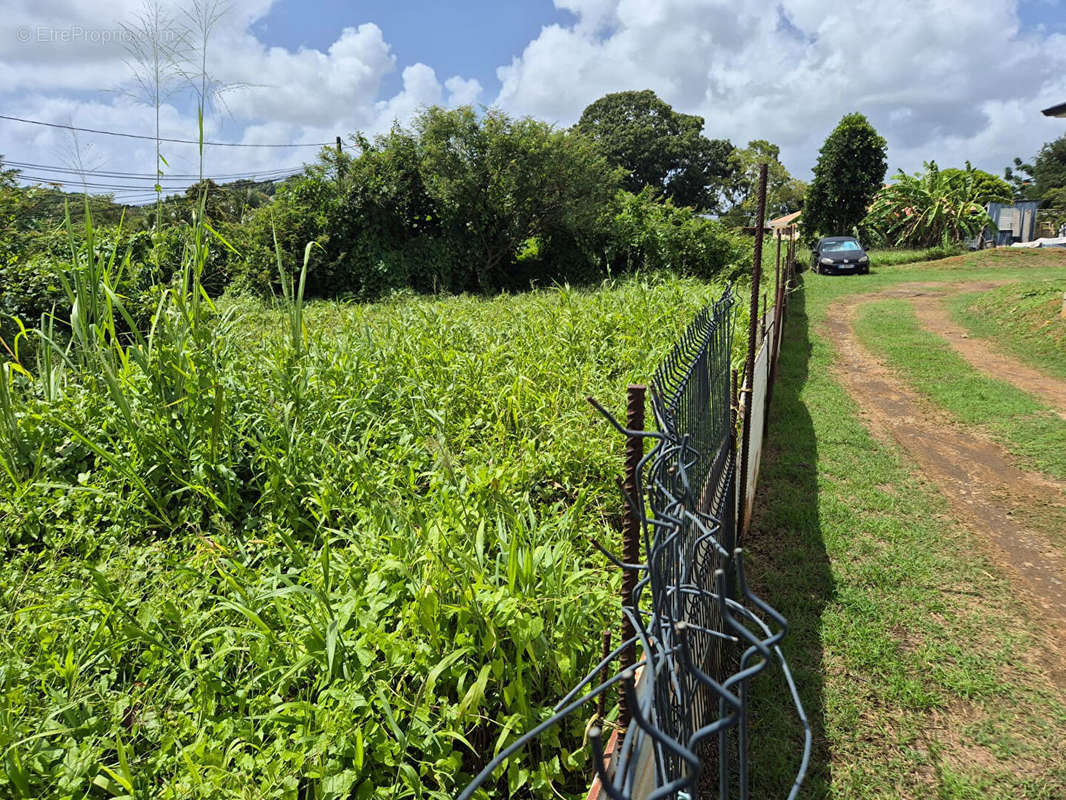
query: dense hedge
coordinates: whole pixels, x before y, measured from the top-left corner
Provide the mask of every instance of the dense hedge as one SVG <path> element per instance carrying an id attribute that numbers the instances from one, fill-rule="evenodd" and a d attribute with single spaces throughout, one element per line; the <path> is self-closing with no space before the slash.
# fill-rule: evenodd
<path id="1" fill-rule="evenodd" d="M 590 282 L 621 271 L 668 269 L 705 278 L 744 258 L 745 244 L 720 224 L 658 199 L 650 189 L 636 195 L 621 190 L 619 170 L 611 169 L 594 144 L 578 133 L 558 130 L 532 119 L 514 120 L 496 111 L 479 118 L 469 108 L 452 111 L 429 109 L 408 129 L 397 128 L 372 142 L 362 139 L 358 157 L 340 156 L 328 149 L 303 177 L 281 186 L 272 203 L 255 211 L 248 223 L 235 232 L 235 247 L 242 255 L 232 267 L 238 286 L 260 293 L 276 291 L 279 278 L 275 253 L 280 252 L 284 269 L 293 275 L 300 270 L 306 242 L 317 242 L 308 270 L 307 296 L 374 298 L 403 287 L 425 292 L 524 290 L 536 285 Z"/>
<path id="2" fill-rule="evenodd" d="M 430 108 L 408 128 L 398 127 L 374 140 L 357 139 L 357 156 L 326 149 L 303 174 L 280 185 L 273 199 L 258 206 L 231 203 L 226 188 L 204 183 L 207 199 L 191 190 L 183 201 L 168 204 L 165 225 L 147 232 L 134 220 L 93 229 L 55 219 L 30 218 L 29 225 L 7 226 L 0 254 L 0 336 L 10 344 L 18 329 L 15 317 L 31 326 L 66 297 L 59 277 L 84 238 L 91 235 L 94 249 L 122 266 L 119 288 L 128 309 L 147 319 L 162 286 L 170 282 L 187 256 L 196 214 L 203 208 L 212 231 L 203 263 L 202 286 L 216 296 L 229 289 L 263 295 L 279 292 L 282 273 L 299 274 L 308 242 L 314 242 L 307 277 L 307 297 L 374 299 L 402 290 L 429 293 L 522 291 L 536 286 L 589 283 L 626 272 L 666 270 L 706 278 L 745 261 L 751 246 L 719 223 L 664 200 L 649 188 L 636 195 L 621 189 L 623 172 L 610 166 L 596 143 L 579 132 L 560 130 L 532 119 L 514 119 L 494 110 L 479 116 L 468 108 L 451 111 Z M 0 188 L 0 200 L 18 202 L 21 190 L 9 182 Z M 7 218 L 24 221 L 26 214 L 12 212 Z"/>

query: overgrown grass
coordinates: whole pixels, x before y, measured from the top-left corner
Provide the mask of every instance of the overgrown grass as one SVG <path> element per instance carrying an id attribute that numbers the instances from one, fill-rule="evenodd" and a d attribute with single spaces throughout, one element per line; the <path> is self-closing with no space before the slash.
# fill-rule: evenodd
<path id="1" fill-rule="evenodd" d="M 876 249 L 868 251 L 871 261 L 871 266 L 875 268 L 908 264 L 929 262 L 957 255 L 963 252 L 963 248 L 952 246 L 940 246 L 930 248 L 913 250 L 903 249 Z"/>
<path id="2" fill-rule="evenodd" d="M 1066 767 L 1059 744 L 1066 738 L 1066 699 L 1045 674 L 1044 632 L 1014 603 L 1008 583 L 975 547 L 970 535 L 951 519 L 947 505 L 897 449 L 871 438 L 863 423 L 860 410 L 834 378 L 835 347 L 822 328 L 829 302 L 848 293 L 874 291 L 900 282 L 1010 276 L 1020 281 L 1040 267 L 1040 276 L 1066 277 L 1066 259 L 981 253 L 943 262 L 882 270 L 869 276 L 841 278 L 804 274 L 804 286 L 794 295 L 773 401 L 756 526 L 748 545 L 753 551 L 752 569 L 764 596 L 789 619 L 791 631 L 784 645 L 814 729 L 815 750 L 802 798 L 1031 798 L 1041 800 L 1066 795 Z M 753 688 L 755 737 L 753 745 L 755 796 L 785 796 L 791 784 L 801 735 L 781 691 L 780 675 L 769 674 Z"/>
<path id="3" fill-rule="evenodd" d="M 246 301 L 210 302 L 198 281 L 213 236 L 199 224 L 178 284 L 163 292 L 150 331 L 126 324 L 113 263 L 101 264 L 75 251 L 68 283 L 73 310 L 70 336 L 38 335 L 40 363 L 5 363 L 1 395 L 0 608 L 6 628 L 0 665 L 0 795 L 15 797 L 450 797 L 496 752 L 547 715 L 551 706 L 599 659 L 599 632 L 618 623 L 615 574 L 588 544 L 589 536 L 612 542 L 622 505 L 613 481 L 621 470 L 621 441 L 585 402 L 588 394 L 619 410 L 628 382 L 646 381 L 698 307 L 719 296 L 723 286 L 670 277 L 634 278 L 580 291 L 565 287 L 513 297 L 399 298 L 375 305 L 303 304 L 296 284 L 276 310 Z M 539 797 L 584 793 L 588 781 L 583 719 L 577 717 L 502 775 L 499 790 Z"/>
<path id="4" fill-rule="evenodd" d="M 1061 314 L 1066 281 L 1050 280 L 1008 285 L 986 292 L 955 295 L 947 300 L 953 317 L 975 335 L 984 338 L 1030 365 L 1053 375 L 1066 378 L 1066 319 Z"/>
<path id="5" fill-rule="evenodd" d="M 904 300 L 886 300 L 862 306 L 856 324 L 856 330 L 861 340 L 874 352 L 882 355 L 901 378 L 965 425 L 979 427 L 1000 442 L 1028 468 L 1043 471 L 1057 478 L 1066 478 L 1066 422 L 1043 403 L 1010 384 L 982 374 L 951 349 L 948 343 L 930 335 L 920 324 L 911 305 Z"/>
<path id="6" fill-rule="evenodd" d="M 889 267 L 934 261 L 961 254 L 963 249 L 955 247 L 936 247 L 918 250 L 902 249 L 876 249 L 867 251 L 871 261 L 871 268 Z M 764 250 L 764 273 L 768 271 L 772 276 L 775 265 L 776 253 L 776 239 L 767 238 Z M 797 262 L 804 271 L 810 268 L 810 250 L 799 242 L 797 250 Z"/>

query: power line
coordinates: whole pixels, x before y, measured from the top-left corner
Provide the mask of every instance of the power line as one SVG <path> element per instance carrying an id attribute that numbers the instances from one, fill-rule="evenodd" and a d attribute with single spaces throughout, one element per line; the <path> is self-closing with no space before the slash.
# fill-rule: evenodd
<path id="1" fill-rule="evenodd" d="M 183 190 L 196 185 L 197 181 L 183 180 L 166 177 L 157 180 L 153 178 L 142 178 L 135 176 L 83 173 L 75 172 L 71 175 L 42 175 L 20 172 L 18 176 L 21 180 L 60 185 L 80 185 L 84 184 L 128 188 L 124 181 L 133 181 L 128 187 L 152 190 L 157 183 L 164 188 L 170 188 Z M 303 173 L 296 172 L 261 176 L 258 180 L 242 179 L 226 181 L 206 175 L 204 180 L 211 180 L 221 187 L 236 188 L 233 184 L 240 183 L 257 184 L 278 182 Z"/>
<path id="2" fill-rule="evenodd" d="M 82 169 L 52 165 L 46 165 L 29 162 L 12 161 L 4 159 L 0 165 L 14 168 L 21 172 L 26 169 L 42 172 L 117 178 L 155 180 L 158 176 L 148 173 L 134 173 L 117 171 Z M 203 175 L 204 179 L 218 180 L 234 180 L 262 178 L 267 180 L 270 176 L 297 174 L 303 170 L 302 165 L 257 171 L 217 175 Z M 163 179 L 181 179 L 185 178 L 197 180 L 201 177 L 197 174 L 181 173 L 164 173 Z"/>
<path id="3" fill-rule="evenodd" d="M 253 147 L 276 148 L 301 147 L 334 147 L 337 142 L 311 143 L 263 144 L 214 142 L 160 137 L 151 136 L 78 127 L 71 125 L 53 123 L 0 114 L 0 119 L 36 125 L 80 132 L 151 141 L 221 147 Z"/>
<path id="4" fill-rule="evenodd" d="M 142 191 L 152 187 L 138 184 L 123 184 L 91 182 L 73 179 L 61 179 L 47 176 L 25 175 L 19 176 L 27 180 L 33 180 L 51 185 L 63 186 L 88 187 L 107 189 L 133 189 Z M 185 183 L 171 184 L 159 183 L 164 190 L 183 191 L 189 186 Z M 272 180 L 281 180 L 280 176 Z"/>

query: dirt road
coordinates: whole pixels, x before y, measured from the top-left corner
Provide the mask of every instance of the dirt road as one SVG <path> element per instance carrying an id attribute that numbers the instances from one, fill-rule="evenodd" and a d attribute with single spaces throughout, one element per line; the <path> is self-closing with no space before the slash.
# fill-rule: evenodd
<path id="1" fill-rule="evenodd" d="M 966 330 L 952 321 L 943 302 L 943 294 L 921 294 L 910 298 L 921 323 L 929 332 L 942 338 L 950 344 L 953 349 L 974 367 L 987 375 L 1009 383 L 1043 400 L 1062 417 L 1066 420 L 1066 381 L 1052 377 L 1019 361 L 1000 351 L 984 340 L 970 337 Z M 967 292 L 976 290 L 973 285 L 968 284 L 964 286 Z"/>
<path id="2" fill-rule="evenodd" d="M 1059 655 L 1066 653 L 1066 554 L 1033 524 L 1034 515 L 1048 512 L 1059 516 L 1066 507 L 1066 483 L 1018 468 L 1003 448 L 951 419 L 915 393 L 857 340 L 853 323 L 858 309 L 865 303 L 892 297 L 912 300 L 922 322 L 929 331 L 946 339 L 980 370 L 1009 381 L 1044 398 L 1062 413 L 1066 408 L 1066 385 L 992 351 L 985 343 L 968 338 L 948 318 L 939 296 L 953 289 L 942 284 L 911 284 L 894 287 L 881 293 L 849 296 L 830 306 L 826 323 L 829 340 L 835 342 L 839 355 L 837 364 L 839 380 L 860 406 L 869 429 L 876 437 L 898 443 L 949 501 L 954 514 L 977 535 L 991 557 L 1057 634 Z M 1061 665 L 1053 670 L 1055 682 L 1066 687 L 1066 673 Z M 960 288 L 974 290 L 972 283 Z"/>

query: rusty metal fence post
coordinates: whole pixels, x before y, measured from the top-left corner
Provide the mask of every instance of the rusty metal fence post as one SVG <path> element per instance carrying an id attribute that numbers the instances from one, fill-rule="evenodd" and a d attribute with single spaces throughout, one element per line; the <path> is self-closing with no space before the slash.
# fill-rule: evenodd
<path id="1" fill-rule="evenodd" d="M 643 438 L 635 436 L 628 436 L 625 445 L 625 472 L 624 491 L 629 500 L 626 504 L 623 526 L 622 558 L 625 563 L 631 565 L 640 563 L 641 499 L 639 492 L 639 465 L 643 455 Z M 631 432 L 644 430 L 646 389 L 645 385 L 629 385 L 627 389 L 627 409 L 626 426 Z M 636 572 L 631 569 L 624 569 L 622 577 L 622 605 L 633 613 L 638 613 L 634 607 L 634 594 L 638 580 Z M 623 671 L 632 667 L 636 662 L 636 646 L 634 642 L 623 650 L 620 657 L 620 667 Z M 623 613 L 622 624 L 622 642 L 629 641 L 636 633 L 630 615 Z M 620 725 L 624 728 L 629 726 L 631 714 L 624 692 L 620 697 Z"/>

